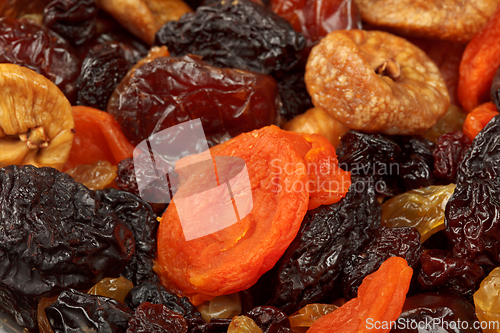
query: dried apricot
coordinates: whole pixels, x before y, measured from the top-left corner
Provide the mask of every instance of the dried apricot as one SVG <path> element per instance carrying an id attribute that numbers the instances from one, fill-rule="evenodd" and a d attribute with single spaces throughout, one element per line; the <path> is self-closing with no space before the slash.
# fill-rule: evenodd
<path id="1" fill-rule="evenodd" d="M 496 106 L 492 102 L 488 102 L 478 106 L 471 111 L 467 116 L 463 125 L 463 132 L 467 137 L 472 142 L 476 136 L 486 125 L 489 121 L 499 114 Z"/>
<path id="2" fill-rule="evenodd" d="M 484 26 L 493 13 L 500 1 L 496 0 L 477 0 L 473 1 L 453 0 L 383 0 L 354 0 L 359 8 L 362 20 L 380 27 L 389 28 L 403 34 L 466 43 Z"/>
<path id="3" fill-rule="evenodd" d="M 422 50 L 402 38 L 381 31 L 344 30 L 333 32 L 323 39 L 312 50 L 307 63 L 305 81 L 314 105 L 326 111 L 337 120 L 349 127 L 367 132 L 379 132 L 387 134 L 421 134 L 433 126 L 442 115 L 447 111 L 450 101 L 446 86 L 437 67 Z"/>

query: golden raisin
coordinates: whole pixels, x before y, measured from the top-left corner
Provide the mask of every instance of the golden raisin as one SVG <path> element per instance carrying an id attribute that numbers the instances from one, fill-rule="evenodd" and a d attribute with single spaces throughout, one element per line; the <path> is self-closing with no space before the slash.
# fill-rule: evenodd
<path id="1" fill-rule="evenodd" d="M 462 130 L 465 119 L 467 114 L 459 107 L 453 104 L 451 104 L 448 110 L 443 117 L 439 119 L 437 123 L 422 135 L 424 137 L 432 142 L 436 143 L 438 138 L 442 135 L 448 133 L 457 131 Z"/>
<path id="2" fill-rule="evenodd" d="M 209 321 L 213 318 L 220 318 L 225 319 L 240 315 L 242 310 L 242 307 L 240 297 L 238 293 L 228 295 L 218 296 L 211 300 L 203 303 L 197 306 L 198 309 L 201 313 L 203 318 L 207 321 Z"/>
<path id="3" fill-rule="evenodd" d="M 102 189 L 108 186 L 113 182 L 117 175 L 117 166 L 112 165 L 109 161 L 100 160 L 94 163 L 87 165 L 78 165 L 74 168 L 65 172 L 73 177 L 77 182 L 81 183 L 87 187 L 92 190 Z"/>
<path id="4" fill-rule="evenodd" d="M 302 333 L 306 332 L 309 327 L 319 318 L 334 311 L 338 306 L 331 304 L 327 304 L 313 303 L 305 306 L 297 312 L 293 314 L 289 317 L 291 328 L 294 333 Z"/>
<path id="5" fill-rule="evenodd" d="M 473 295 L 477 318 L 482 322 L 483 331 L 485 333 L 499 333 L 500 331 L 500 267 L 497 267 L 481 282 L 480 287 Z M 492 326 L 496 323 L 496 327 Z"/>
<path id="6" fill-rule="evenodd" d="M 87 292 L 88 294 L 109 297 L 123 303 L 127 294 L 134 287 L 132 282 L 121 276 L 117 278 L 104 278 L 96 284 Z"/>
<path id="7" fill-rule="evenodd" d="M 261 333 L 263 332 L 255 322 L 255 321 L 250 318 L 246 316 L 238 316 L 233 318 L 228 328 L 228 329 L 227 333 Z"/>

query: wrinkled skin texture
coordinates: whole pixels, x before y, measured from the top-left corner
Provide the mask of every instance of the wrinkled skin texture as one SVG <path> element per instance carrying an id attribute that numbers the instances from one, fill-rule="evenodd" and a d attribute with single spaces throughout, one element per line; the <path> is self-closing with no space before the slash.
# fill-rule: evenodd
<path id="1" fill-rule="evenodd" d="M 498 0 L 477 0 L 472 2 L 456 0 L 437 0 L 433 1 L 419 0 L 383 0 L 354 0 L 359 8 L 363 21 L 385 28 L 390 28 L 399 33 L 430 38 L 447 40 L 464 43 L 470 40 L 484 25 L 493 14 L 499 2 Z"/>
<path id="2" fill-rule="evenodd" d="M 116 276 L 121 272 L 134 252 L 134 239 L 132 233 L 122 222 L 114 212 L 111 206 L 102 202 L 100 196 L 73 180 L 70 176 L 51 168 L 36 168 L 32 166 L 11 166 L 0 169 L 0 208 L 2 212 L 0 222 L 2 226 L 0 252 L 0 281 L 26 295 L 36 296 L 40 295 L 52 296 L 67 288 L 84 289 L 90 287 L 105 276 Z"/>
<path id="3" fill-rule="evenodd" d="M 420 256 L 424 249 L 420 242 L 420 234 L 416 229 L 409 227 L 390 228 L 382 227 L 375 231 L 374 239 L 359 253 L 351 256 L 344 267 L 342 279 L 344 298 L 347 300 L 357 297 L 357 291 L 364 278 L 377 270 L 384 261 L 393 256 L 403 257 L 416 275 L 420 265 Z"/>
<path id="4" fill-rule="evenodd" d="M 439 137 L 433 153 L 434 159 L 434 169 L 433 174 L 436 180 L 437 181 L 443 184 L 447 184 L 455 182 L 455 180 L 459 164 L 461 163 L 471 145 L 471 141 L 460 131 L 456 131 L 450 133 L 444 134 Z"/>
<path id="5" fill-rule="evenodd" d="M 459 296 L 434 293 L 424 293 L 406 298 L 402 312 L 398 319 L 407 321 L 413 321 L 423 326 L 425 322 L 440 321 L 438 326 L 443 330 L 438 331 L 444 333 L 478 333 L 482 331 L 473 329 L 474 325 L 478 325 L 473 305 L 463 298 Z M 418 333 L 419 329 L 413 329 L 396 325 L 391 331 L 391 333 Z M 453 322 L 457 323 L 459 321 L 468 323 L 459 328 L 453 329 Z M 468 329 L 461 329 L 467 325 Z"/>
<path id="6" fill-rule="evenodd" d="M 373 230 L 379 227 L 380 223 L 381 210 L 380 203 L 376 200 L 373 186 L 359 179 L 353 179 L 353 183 L 345 198 L 337 203 L 327 206 L 321 206 L 316 209 L 308 211 L 297 235 L 273 270 L 274 278 L 274 286 L 271 299 L 268 304 L 276 307 L 288 314 L 292 314 L 307 304 L 316 302 L 328 296 L 337 284 L 337 280 L 348 258 L 362 249 L 373 235 Z M 365 185 L 364 190 L 357 191 L 355 185 L 359 183 Z"/>
<path id="7" fill-rule="evenodd" d="M 245 314 L 245 315 L 253 320 L 262 331 L 264 333 L 292 333 L 290 322 L 288 317 L 285 313 L 274 307 L 270 306 L 258 306 L 253 309 Z"/>
<path id="8" fill-rule="evenodd" d="M 367 132 L 406 135 L 422 134 L 433 126 L 441 116 L 445 114 L 450 104 L 450 98 L 444 81 L 438 68 L 424 52 L 404 39 L 381 31 L 349 30 L 332 31 L 313 48 L 307 61 L 305 81 L 314 105 L 323 109 L 336 119 L 351 128 Z"/>
<path id="9" fill-rule="evenodd" d="M 115 333 L 124 333 L 128 326 L 128 322 L 134 313 L 127 307 L 121 303 L 111 298 L 83 293 L 71 289 L 62 292 L 55 303 L 47 307 L 45 310 L 47 317 L 55 333 L 70 332 L 92 332 Z"/>
<path id="10" fill-rule="evenodd" d="M 167 57 L 160 57 L 136 69 L 127 88 L 120 95 L 120 102 L 116 108 L 108 108 L 108 112 L 112 114 L 121 125 L 123 132 L 133 144 L 137 144 L 152 134 L 190 119 L 201 118 L 205 133 L 208 139 L 220 142 L 244 132 L 275 123 L 277 120 L 280 103 L 276 82 L 269 76 L 251 72 L 217 68 L 210 66 L 193 56 L 185 56 L 181 58 Z"/>
<path id="11" fill-rule="evenodd" d="M 26 296 L 21 293 L 17 292 L 4 283 L 0 283 L 0 312 L 11 319 L 20 326 L 24 328 L 29 332 L 37 333 L 38 331 L 37 310 L 38 302 L 37 298 Z"/>
<path id="12" fill-rule="evenodd" d="M 499 66 L 496 71 L 492 81 L 491 89 L 490 96 L 491 94 L 491 99 L 496 106 L 498 111 L 499 109 L 500 111 L 500 66 Z"/>
<path id="13" fill-rule="evenodd" d="M 313 106 L 311 99 L 307 91 L 304 79 L 305 70 L 299 67 L 299 68 L 293 71 L 289 71 L 284 73 L 278 73 L 274 75 L 277 81 L 282 104 L 282 108 L 280 109 L 280 113 L 284 118 L 289 120 L 296 116 L 305 112 Z"/>
<path id="14" fill-rule="evenodd" d="M 144 301 L 135 311 L 134 316 L 129 321 L 127 333 L 147 333 L 151 332 L 164 333 L 186 333 L 188 328 L 186 321 L 182 315 L 171 310 L 163 304 L 152 304 Z"/>
<path id="15" fill-rule="evenodd" d="M 204 61 L 215 66 L 244 69 L 266 74 L 270 74 L 280 70 L 287 71 L 297 65 L 301 57 L 301 52 L 306 44 L 305 38 L 299 33 L 295 32 L 288 22 L 268 9 L 249 0 L 241 0 L 236 2 L 224 1 L 219 1 L 208 6 L 199 7 L 195 13 L 185 15 L 178 21 L 171 21 L 164 25 L 156 34 L 155 45 L 166 45 L 173 56 L 179 56 L 191 53 L 202 56 Z"/>
<path id="16" fill-rule="evenodd" d="M 0 63 L 11 63 L 25 66 L 48 78 L 61 89 L 70 102 L 74 102 L 76 95 L 76 84 L 80 71 L 80 61 L 68 43 L 58 36 L 47 29 L 34 24 L 27 21 L 10 18 L 0 18 L 0 25 Z"/>
<path id="17" fill-rule="evenodd" d="M 80 45 L 91 39 L 95 35 L 97 28 L 96 28 L 98 8 L 95 0 L 54 0 L 44 8 L 43 19 L 43 24 L 64 38 L 69 42 L 75 45 Z"/>
<path id="18" fill-rule="evenodd" d="M 355 175 L 368 176 L 374 181 L 376 193 L 388 196 L 393 196 L 412 189 L 432 185 L 433 179 L 432 171 L 434 160 L 432 155 L 433 143 L 419 136 L 389 136 L 381 134 L 369 134 L 351 130 L 342 136 L 340 145 L 337 150 L 339 166 Z"/>

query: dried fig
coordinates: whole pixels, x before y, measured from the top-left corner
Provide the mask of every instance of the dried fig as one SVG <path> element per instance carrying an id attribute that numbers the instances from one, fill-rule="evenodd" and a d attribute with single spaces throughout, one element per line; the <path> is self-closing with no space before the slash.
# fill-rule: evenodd
<path id="1" fill-rule="evenodd" d="M 38 167 L 49 166 L 61 170 L 68 158 L 72 146 L 74 125 L 71 105 L 62 92 L 49 80 L 43 76 L 25 67 L 13 64 L 0 64 L 0 167 L 15 164 L 31 164 Z"/>
<path id="2" fill-rule="evenodd" d="M 360 12 L 362 20 L 379 27 L 389 28 L 401 34 L 446 40 L 463 43 L 468 42 L 483 27 L 494 12 L 500 2 L 499 0 L 476 0 L 472 1 L 452 0 L 355 0 Z"/>
<path id="3" fill-rule="evenodd" d="M 314 105 L 326 111 L 334 118 L 351 128 L 367 132 L 408 135 L 421 134 L 433 126 L 449 107 L 450 100 L 445 83 L 437 67 L 422 50 L 404 39 L 385 32 L 356 30 L 341 30 L 332 32 L 313 48 L 307 62 L 305 78 L 307 88 Z"/>
<path id="4" fill-rule="evenodd" d="M 110 14 L 128 30 L 148 44 L 152 45 L 157 31 L 168 21 L 177 20 L 183 15 L 193 10 L 182 0 L 96 0 L 99 6 Z"/>

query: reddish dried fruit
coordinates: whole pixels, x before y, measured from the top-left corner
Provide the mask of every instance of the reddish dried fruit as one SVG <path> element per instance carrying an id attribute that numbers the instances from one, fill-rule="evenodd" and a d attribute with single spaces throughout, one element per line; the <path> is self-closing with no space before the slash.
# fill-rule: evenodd
<path id="1" fill-rule="evenodd" d="M 314 105 L 323 109 L 336 119 L 351 128 L 371 132 L 379 132 L 387 134 L 421 134 L 433 126 L 447 110 L 450 102 L 446 86 L 437 67 L 423 51 L 402 38 L 384 32 L 374 31 L 351 30 L 332 32 L 312 49 L 306 68 L 306 84 Z"/>

